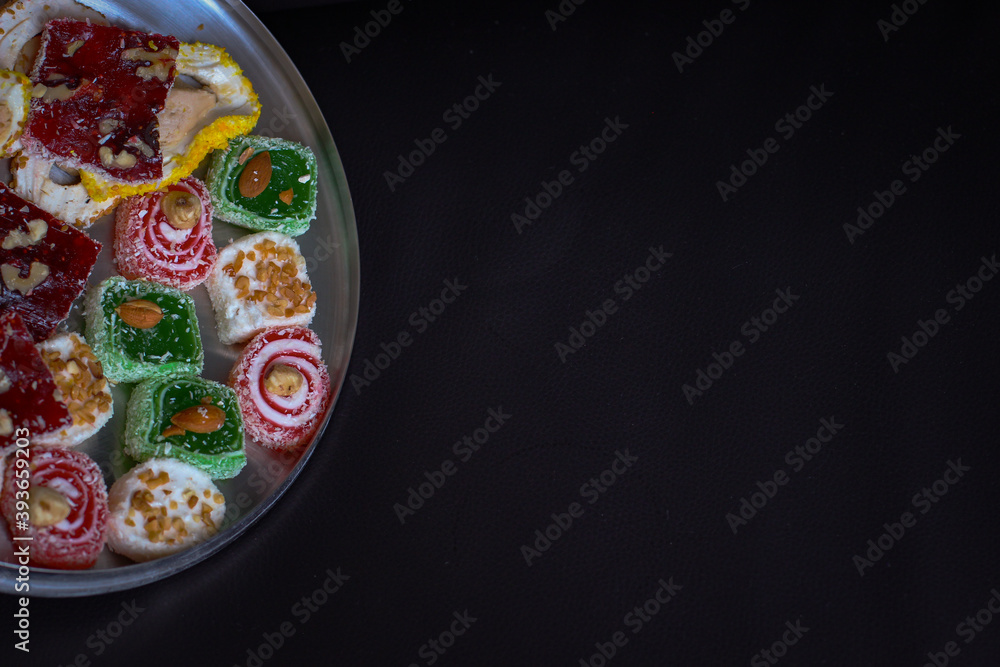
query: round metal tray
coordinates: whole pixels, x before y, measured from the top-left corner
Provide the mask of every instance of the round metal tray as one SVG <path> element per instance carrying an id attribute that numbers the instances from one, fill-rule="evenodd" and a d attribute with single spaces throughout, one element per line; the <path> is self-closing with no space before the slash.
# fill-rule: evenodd
<path id="1" fill-rule="evenodd" d="M 84 1 L 117 25 L 175 36 L 185 42 L 201 41 L 225 47 L 254 85 L 264 109 L 254 133 L 286 138 L 305 144 L 317 154 L 319 172 L 317 217 L 307 233 L 297 238 L 307 263 L 307 272 L 318 297 L 316 316 L 311 326 L 323 341 L 323 356 L 329 368 L 334 399 L 313 442 L 293 453 L 280 455 L 247 441 L 248 464 L 236 478 L 217 483 L 227 499 L 227 517 L 220 532 L 212 539 L 189 550 L 148 563 L 136 564 L 105 549 L 94 568 L 80 572 L 31 568 L 29 595 L 53 597 L 85 596 L 127 589 L 157 581 L 202 561 L 237 539 L 281 497 L 304 467 L 321 438 L 344 381 L 357 323 L 360 271 L 355 217 L 343 167 L 326 122 L 303 79 L 280 45 L 247 7 L 237 0 L 177 0 L 167 3 L 151 3 L 146 0 Z M 115 387 L 114 417 L 104 429 L 79 447 L 102 466 L 109 486 L 122 471 L 120 450 L 129 385 Z M 220 344 L 211 307 L 204 285 L 189 293 L 195 298 L 205 352 L 204 377 L 224 383 L 241 347 Z M 88 233 L 104 245 L 89 284 L 115 274 L 112 263 L 113 220 L 109 217 L 90 228 Z M 0 592 L 14 593 L 17 575 L 11 538 L 4 525 L 0 529 Z M 219 248 L 251 232 L 217 220 L 214 224 L 214 241 Z M 79 300 L 63 330 L 83 331 Z"/>

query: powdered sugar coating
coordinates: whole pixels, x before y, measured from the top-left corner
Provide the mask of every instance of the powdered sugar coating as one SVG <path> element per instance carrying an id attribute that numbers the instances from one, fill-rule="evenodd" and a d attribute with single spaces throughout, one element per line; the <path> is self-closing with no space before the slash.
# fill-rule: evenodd
<path id="1" fill-rule="evenodd" d="M 70 513 L 66 518 L 50 526 L 38 527 L 29 524 L 27 530 L 18 528 L 16 492 L 18 488 L 16 476 L 18 468 L 13 455 L 8 457 L 2 494 L 0 498 L 0 508 L 14 537 L 31 537 L 31 563 L 36 566 L 64 569 L 85 569 L 94 565 L 105 543 L 108 514 L 107 490 L 100 467 L 84 453 L 70 449 L 34 446 L 29 449 L 31 467 L 30 488 L 45 487 L 60 494 L 70 506 Z"/>
<path id="2" fill-rule="evenodd" d="M 137 382 L 147 378 L 199 374 L 203 369 L 204 355 L 194 300 L 190 296 L 173 288 L 149 281 L 129 281 L 119 276 L 112 276 L 89 289 L 85 299 L 85 326 L 86 338 L 103 366 L 106 375 L 112 382 Z M 114 306 L 133 299 L 158 300 L 178 311 L 166 317 L 156 326 L 147 330 L 150 336 L 159 336 L 167 347 L 171 339 L 175 347 L 181 334 L 191 338 L 185 355 L 178 354 L 173 346 L 157 358 L 140 358 L 127 354 L 120 342 L 124 326 L 118 312 L 107 313 L 106 305 Z M 165 331 L 172 326 L 174 331 L 173 338 Z"/>
<path id="3" fill-rule="evenodd" d="M 315 333 L 305 327 L 284 327 L 265 331 L 254 338 L 244 349 L 230 374 L 229 383 L 237 393 L 246 431 L 251 437 L 268 448 L 285 450 L 308 442 L 321 424 L 331 398 L 330 377 L 321 357 L 321 341 Z M 278 364 L 292 367 L 300 373 L 303 379 L 302 386 L 292 395 L 284 397 L 268 391 L 266 380 L 269 372 Z"/>
<path id="4" fill-rule="evenodd" d="M 210 197 L 204 184 L 196 178 L 186 178 L 163 191 L 129 198 L 120 205 L 116 214 L 116 229 L 114 241 L 114 251 L 119 273 L 130 280 L 143 278 L 185 291 L 191 290 L 206 279 L 216 263 L 217 251 L 212 239 L 212 222 L 213 210 Z M 201 215 L 195 226 L 190 229 L 177 229 L 170 224 L 162 207 L 163 199 L 171 192 L 187 193 L 201 202 Z"/>
<path id="5" fill-rule="evenodd" d="M 314 316 L 316 297 L 306 276 L 306 263 L 296 242 L 288 236 L 277 232 L 259 232 L 239 239 L 220 251 L 217 263 L 206 283 L 214 309 L 220 341 L 224 344 L 243 343 L 267 328 L 282 326 L 308 326 Z M 289 300 L 287 291 L 296 293 L 303 299 L 299 302 Z M 281 253 L 283 257 L 276 257 L 273 253 Z"/>
<path id="6" fill-rule="evenodd" d="M 138 562 L 144 562 L 186 550 L 212 537 L 221 525 L 225 514 L 225 499 L 208 475 L 192 465 L 172 459 L 152 459 L 132 469 L 113 484 L 109 496 L 110 518 L 108 528 L 108 545 L 111 550 Z"/>
<path id="7" fill-rule="evenodd" d="M 94 377 L 92 370 L 102 371 L 95 356 L 90 364 L 83 360 L 83 356 L 93 357 L 93 352 L 81 336 L 75 333 L 56 335 L 36 346 L 51 371 L 60 391 L 62 401 L 69 407 L 73 424 L 65 428 L 32 436 L 33 444 L 71 447 L 79 444 L 98 432 L 113 416 L 113 401 L 110 386 L 106 379 L 102 382 Z M 66 394 L 75 391 L 80 398 L 75 399 Z M 73 361 L 77 368 L 67 366 L 67 361 Z"/>

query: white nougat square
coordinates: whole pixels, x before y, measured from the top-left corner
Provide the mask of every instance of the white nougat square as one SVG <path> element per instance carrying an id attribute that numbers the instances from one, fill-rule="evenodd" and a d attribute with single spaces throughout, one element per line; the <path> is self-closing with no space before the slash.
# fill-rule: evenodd
<path id="1" fill-rule="evenodd" d="M 267 328 L 282 326 L 308 326 L 315 314 L 317 298 L 306 273 L 306 263 L 296 242 L 289 236 L 276 232 L 262 232 L 241 238 L 220 251 L 216 265 L 206 282 L 215 314 L 220 341 L 225 344 L 242 343 Z"/>

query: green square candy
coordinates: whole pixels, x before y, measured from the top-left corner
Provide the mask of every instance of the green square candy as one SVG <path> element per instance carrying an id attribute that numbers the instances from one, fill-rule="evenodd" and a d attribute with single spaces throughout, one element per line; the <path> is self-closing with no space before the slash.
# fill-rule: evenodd
<path id="1" fill-rule="evenodd" d="M 207 179 L 216 217 L 239 226 L 260 231 L 277 231 L 293 237 L 305 232 L 316 215 L 317 197 L 317 164 L 315 156 L 310 149 L 300 144 L 283 139 L 258 136 L 246 136 L 233 139 L 226 150 L 215 152 Z M 266 152 L 270 155 L 271 175 L 266 188 L 255 197 L 245 197 L 240 193 L 239 182 L 243 173 L 259 155 Z M 290 204 L 281 199 L 281 195 L 289 191 L 293 192 Z"/>
<path id="2" fill-rule="evenodd" d="M 106 376 L 114 382 L 135 382 L 150 378 L 200 374 L 203 366 L 204 356 L 194 301 L 190 296 L 178 290 L 152 282 L 112 277 L 90 289 L 86 301 L 86 338 L 101 362 Z M 163 318 L 151 328 L 136 328 L 126 323 L 119 315 L 118 309 L 124 302 L 142 300 L 154 303 L 162 310 Z"/>
<path id="3" fill-rule="evenodd" d="M 126 417 L 125 452 L 140 462 L 154 458 L 171 457 L 193 465 L 204 471 L 214 479 L 234 478 L 247 463 L 244 447 L 244 432 L 242 418 L 235 392 L 227 386 L 201 378 L 188 377 L 148 380 L 136 386 L 129 400 Z M 196 409 L 212 406 L 224 412 L 225 418 L 220 428 L 208 433 L 189 431 L 164 436 L 164 432 L 178 431 L 171 419 L 185 410 Z"/>

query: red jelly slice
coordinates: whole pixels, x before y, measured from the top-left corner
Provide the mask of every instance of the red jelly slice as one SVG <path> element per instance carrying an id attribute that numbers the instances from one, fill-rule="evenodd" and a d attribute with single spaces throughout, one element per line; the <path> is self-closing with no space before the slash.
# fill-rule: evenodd
<path id="1" fill-rule="evenodd" d="M 19 312 L 36 342 L 47 338 L 68 315 L 73 302 L 83 291 L 102 246 L 87 235 L 22 199 L 0 182 L 0 296 L 0 312 Z"/>
<path id="2" fill-rule="evenodd" d="M 0 317 L 0 449 L 14 443 L 18 437 L 28 437 L 57 430 L 71 425 L 72 420 L 66 405 L 57 398 L 57 386 L 51 373 L 38 352 L 27 328 L 17 313 L 6 313 Z"/>
<path id="3" fill-rule="evenodd" d="M 119 273 L 130 280 L 144 278 L 185 291 L 192 289 L 206 279 L 217 259 L 217 251 L 212 238 L 212 219 L 213 211 L 210 196 L 204 184 L 195 178 L 188 178 L 168 187 L 167 191 L 129 198 L 117 208 L 114 244 L 115 257 Z"/>
<path id="4" fill-rule="evenodd" d="M 35 88 L 30 113 L 22 142 L 26 149 L 71 166 L 105 173 L 112 178 L 130 182 L 157 180 L 162 176 L 162 158 L 156 114 L 163 109 L 167 94 L 176 75 L 175 61 L 179 46 L 177 38 L 66 19 L 57 19 L 47 23 L 32 78 Z"/>
<path id="5" fill-rule="evenodd" d="M 0 507 L 13 537 L 32 537 L 31 541 L 21 542 L 30 545 L 30 565 L 60 569 L 85 569 L 93 566 L 105 544 L 108 513 L 107 489 L 100 469 L 96 463 L 82 452 L 60 448 L 33 446 L 8 455 Z M 17 493 L 28 489 L 28 501 L 17 497 Z"/>
<path id="6" fill-rule="evenodd" d="M 237 393 L 246 431 L 258 442 L 270 448 L 284 450 L 308 442 L 321 424 L 331 398 L 330 377 L 321 357 L 320 340 L 315 333 L 305 327 L 285 327 L 267 330 L 258 335 L 247 345 L 230 374 L 229 383 Z"/>

